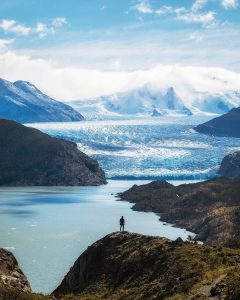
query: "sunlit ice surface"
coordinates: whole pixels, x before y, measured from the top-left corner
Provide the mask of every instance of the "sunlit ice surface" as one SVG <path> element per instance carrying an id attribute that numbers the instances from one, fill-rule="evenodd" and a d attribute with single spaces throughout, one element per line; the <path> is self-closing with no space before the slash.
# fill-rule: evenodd
<path id="1" fill-rule="evenodd" d="M 216 137 L 200 134 L 194 131 L 193 127 L 206 121 L 212 118 L 212 116 L 203 116 L 171 117 L 114 120 L 88 121 L 69 123 L 51 123 L 29 124 L 27 125 L 37 128 L 53 136 L 76 142 L 81 150 L 87 154 L 97 159 L 105 171 L 108 179 L 155 179 L 178 180 L 190 180 L 205 179 L 217 176 L 217 172 L 220 165 L 221 161 L 225 155 L 240 149 L 240 139 L 234 138 Z"/>

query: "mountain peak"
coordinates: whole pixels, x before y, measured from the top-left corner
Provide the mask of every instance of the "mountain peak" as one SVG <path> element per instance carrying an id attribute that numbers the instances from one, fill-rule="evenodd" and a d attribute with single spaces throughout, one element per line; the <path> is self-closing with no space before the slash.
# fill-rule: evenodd
<path id="1" fill-rule="evenodd" d="M 172 87 L 169 87 L 167 93 L 175 94 L 175 92 L 174 87 L 170 86 Z"/>
<path id="2" fill-rule="evenodd" d="M 41 92 L 38 88 L 29 82 L 25 81 L 18 80 L 13 83 L 4 79 L 0 79 L 0 93 L 1 97 L 0 118 L 14 120 L 21 123 L 44 122 L 57 122 L 80 121 L 84 119 L 82 115 L 76 111 L 71 107 L 61 102 L 55 100 Z"/>
<path id="3" fill-rule="evenodd" d="M 19 80 L 13 83 L 14 86 L 25 91 L 27 91 L 33 93 L 39 93 L 43 94 L 42 93 L 36 86 L 31 83 L 27 81 L 23 81 Z"/>
<path id="4" fill-rule="evenodd" d="M 0 78 L 0 88 L 1 86 L 8 87 L 12 85 L 12 83 L 10 81 Z"/>
<path id="5" fill-rule="evenodd" d="M 35 88 L 37 87 L 28 81 L 27 81 L 18 80 L 13 83 L 15 86 L 30 86 Z"/>

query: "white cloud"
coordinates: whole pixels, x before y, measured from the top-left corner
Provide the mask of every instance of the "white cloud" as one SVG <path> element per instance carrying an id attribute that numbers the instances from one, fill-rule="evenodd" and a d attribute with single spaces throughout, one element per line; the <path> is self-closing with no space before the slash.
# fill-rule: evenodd
<path id="1" fill-rule="evenodd" d="M 174 11 L 173 7 L 169 6 L 164 6 L 159 9 L 155 10 L 155 13 L 158 15 L 162 15 L 174 12 Z"/>
<path id="2" fill-rule="evenodd" d="M 68 24 L 67 20 L 65 20 L 67 19 L 63 17 L 59 17 L 52 20 L 52 25 L 57 28 L 61 27 Z"/>
<path id="3" fill-rule="evenodd" d="M 192 11 L 196 12 L 200 10 L 207 4 L 209 0 L 196 0 L 193 5 L 192 7 Z"/>
<path id="4" fill-rule="evenodd" d="M 224 8 L 228 9 L 229 8 L 237 8 L 238 6 L 238 1 L 236 0 L 222 0 L 221 2 Z"/>
<path id="5" fill-rule="evenodd" d="M 212 23 L 212 24 L 216 25 L 215 18 L 216 13 L 212 11 L 208 11 L 203 13 L 199 12 L 208 2 L 210 0 L 195 0 L 195 1 L 190 9 L 184 8 L 186 7 L 181 7 L 163 6 L 157 9 L 154 9 L 151 5 L 150 1 L 142 1 L 138 3 L 135 7 L 135 8 L 139 13 L 144 14 L 149 14 L 164 15 L 171 14 L 175 15 L 177 20 L 182 21 L 186 23 L 198 23 L 202 25 L 208 25 Z M 233 0 L 222 0 L 225 1 L 235 1 Z"/>
<path id="6" fill-rule="evenodd" d="M 138 3 L 135 7 L 136 10 L 141 13 L 146 14 L 150 14 L 154 12 L 154 10 L 152 8 L 150 3 L 148 2 L 150 1 L 144 0 L 146 1 L 142 1 Z"/>
<path id="7" fill-rule="evenodd" d="M 20 24 L 18 24 L 14 26 L 9 29 L 8 31 L 14 33 L 18 35 L 27 36 L 28 36 L 31 31 L 31 28 Z"/>
<path id="8" fill-rule="evenodd" d="M 60 66 L 70 66 L 83 68 L 100 69 L 105 71 L 116 70 L 116 66 L 115 62 L 119 60 L 121 64 L 120 70 L 135 70 L 141 68 L 148 68 L 160 63 L 173 64 L 178 63 L 192 65 L 206 65 L 219 66 L 225 67 L 240 71 L 240 55 L 239 34 L 239 27 L 230 25 L 213 27 L 211 23 L 204 25 L 202 29 L 192 29 L 192 26 L 176 30 L 172 30 L 170 35 L 168 30 L 157 28 L 144 32 L 143 27 L 135 28 L 127 27 L 119 33 L 118 28 L 112 31 L 110 35 L 106 36 L 102 30 L 95 32 L 96 36 L 89 41 L 88 38 L 92 33 L 84 32 L 84 36 L 81 36 L 81 41 L 59 45 L 55 47 L 49 47 L 38 49 L 30 49 L 26 47 L 17 51 L 18 54 L 25 55 L 35 58 L 42 58 L 53 61 Z M 189 42 L 190 35 L 194 32 L 199 32 L 199 36 L 194 35 L 195 40 L 200 41 L 200 36 L 204 37 L 201 47 L 196 43 Z M 102 40 L 98 40 L 98 36 L 102 36 Z"/>
<path id="9" fill-rule="evenodd" d="M 163 6 L 158 8 L 153 7 L 150 0 L 140 1 L 134 8 L 141 14 L 155 14 L 160 16 L 162 15 L 166 15 L 170 14 L 175 15 L 177 20 L 187 23 L 197 23 L 202 25 L 206 28 L 211 28 L 216 27 L 222 24 L 219 20 L 216 19 L 216 12 L 207 10 L 203 12 L 203 10 L 210 1 L 211 0 L 195 0 L 190 8 L 182 7 Z M 229 8 L 236 9 L 239 5 L 238 0 L 219 0 L 218 2 L 226 9 L 231 9 Z"/>
<path id="10" fill-rule="evenodd" d="M 175 8 L 174 11 L 177 15 L 178 14 L 186 13 L 189 11 L 187 9 L 183 7 L 178 7 L 180 8 Z"/>
<path id="11" fill-rule="evenodd" d="M 201 13 L 194 13 L 192 12 L 180 15 L 177 16 L 177 19 L 184 21 L 182 22 L 191 23 L 199 23 L 204 25 L 212 23 L 215 19 L 215 12 L 209 11 L 210 12 L 199 14 Z"/>
<path id="12" fill-rule="evenodd" d="M 77 99 L 93 97 L 125 91 L 135 88 L 153 80 L 159 84 L 164 83 L 170 84 L 171 80 L 181 88 L 182 79 L 186 79 L 190 82 L 194 81 L 195 88 L 201 88 L 203 78 L 207 76 L 218 77 L 222 75 L 227 80 L 233 78 L 230 85 L 225 85 L 226 88 L 231 90 L 233 87 L 232 83 L 234 79 L 234 88 L 240 89 L 240 75 L 236 73 L 217 68 L 205 68 L 165 65 L 161 65 L 144 70 L 126 71 L 121 71 L 121 62 L 117 60 L 113 63 L 115 71 L 105 71 L 76 67 L 64 67 L 57 65 L 53 61 L 42 59 L 33 59 L 27 56 L 17 54 L 10 50 L 6 50 L 5 52 L 0 54 L 0 63 L 1 77 L 11 81 L 20 80 L 27 80 L 39 87 L 42 91 L 55 98 L 68 101 Z M 222 82 L 217 82 L 221 86 Z M 198 81 L 200 74 L 202 74 Z"/>
<path id="13" fill-rule="evenodd" d="M 134 7 L 139 13 L 144 14 L 153 14 L 162 15 L 175 12 L 174 11 L 174 8 L 171 6 L 167 6 L 165 5 L 157 9 L 153 9 L 150 2 L 146 0 L 140 2 Z"/>
<path id="14" fill-rule="evenodd" d="M 201 42 L 203 40 L 203 36 L 198 32 L 196 31 L 189 34 L 189 39 L 194 41 L 197 42 Z"/>
<path id="15" fill-rule="evenodd" d="M 56 29 L 68 24 L 66 18 L 60 17 L 53 19 L 51 23 L 49 24 L 41 22 L 38 22 L 35 27 L 30 27 L 19 23 L 15 20 L 11 20 L 5 19 L 0 23 L 0 28 L 2 28 L 5 33 L 13 33 L 20 36 L 27 36 L 31 34 L 36 34 L 41 38 L 42 38 L 50 34 L 54 34 Z"/>
<path id="16" fill-rule="evenodd" d="M 14 42 L 14 39 L 0 39 L 0 55 L 3 51 L 3 53 L 8 50 L 8 46 Z"/>
<path id="17" fill-rule="evenodd" d="M 9 20 L 5 19 L 1 22 L 0 26 L 3 30 L 7 30 L 12 27 L 16 24 L 16 21 L 14 20 Z"/>
<path id="18" fill-rule="evenodd" d="M 54 28 L 52 27 L 48 27 L 47 24 L 39 22 L 33 30 L 34 31 L 37 33 L 40 38 L 42 38 L 50 34 L 54 34 L 55 32 Z"/>
<path id="19" fill-rule="evenodd" d="M 17 23 L 17 21 L 13 20 L 4 19 L 0 24 L 0 28 L 2 28 L 3 29 L 5 33 L 14 33 L 18 35 L 26 36 L 30 34 L 31 30 L 31 28 L 21 24 Z"/>

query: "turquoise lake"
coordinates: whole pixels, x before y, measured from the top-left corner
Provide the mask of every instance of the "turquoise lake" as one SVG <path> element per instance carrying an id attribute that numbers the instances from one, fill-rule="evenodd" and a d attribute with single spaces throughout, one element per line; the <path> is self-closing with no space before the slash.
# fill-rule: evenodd
<path id="1" fill-rule="evenodd" d="M 0 201 L 1 227 L 0 236 L 1 246 L 13 252 L 18 260 L 22 269 L 27 276 L 34 291 L 38 292 L 49 293 L 58 285 L 73 263 L 84 250 L 95 241 L 112 232 L 119 230 L 118 222 L 121 215 L 126 218 L 126 230 L 143 234 L 164 236 L 174 240 L 179 236 L 186 240 L 189 232 L 159 222 L 159 217 L 152 213 L 136 212 L 130 209 L 132 204 L 126 202 L 118 201 L 114 195 L 131 187 L 134 183 L 141 184 L 146 181 L 126 181 L 110 180 L 108 185 L 97 187 L 35 188 L 0 188 Z"/>

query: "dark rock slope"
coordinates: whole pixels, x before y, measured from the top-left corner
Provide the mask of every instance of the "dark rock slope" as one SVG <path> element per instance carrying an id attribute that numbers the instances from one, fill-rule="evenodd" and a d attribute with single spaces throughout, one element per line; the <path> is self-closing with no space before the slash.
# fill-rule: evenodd
<path id="1" fill-rule="evenodd" d="M 220 174 L 225 177 L 234 178 L 240 176 L 240 151 L 233 153 L 226 156 L 224 158 L 222 161 L 219 171 Z"/>
<path id="2" fill-rule="evenodd" d="M 17 261 L 13 255 L 8 251 L 4 249 L 0 248 L 0 286 L 6 286 L 11 288 L 15 288 L 22 291 L 26 292 L 30 292 L 31 288 L 29 283 L 27 279 L 19 267 Z"/>
<path id="3" fill-rule="evenodd" d="M 21 270 L 16 259 L 13 254 L 8 251 L 4 249 L 0 248 L 0 299 L 3 300 L 56 300 L 55 298 L 36 294 L 32 293 L 30 285 L 26 277 Z"/>
<path id="4" fill-rule="evenodd" d="M 100 240 L 88 248 L 77 260 L 58 288 L 53 293 L 57 299 L 79 299 L 84 300 L 97 299 L 118 300 L 123 299 L 127 300 L 154 299 L 177 299 L 181 300 L 188 299 L 239 299 L 240 293 L 239 285 L 237 283 L 240 277 L 238 272 L 240 265 L 239 257 L 240 249 L 236 250 L 224 248 L 215 248 L 182 242 L 181 239 L 174 241 L 170 241 L 164 238 L 145 236 L 126 232 L 122 233 L 118 232 L 109 235 Z M 214 296 L 217 298 L 210 298 Z"/>
<path id="5" fill-rule="evenodd" d="M 233 109 L 229 112 L 228 113 L 221 116 L 213 119 L 203 124 L 199 125 L 194 128 L 197 132 L 216 136 L 229 137 L 235 137 L 240 138 L 240 106 L 239 108 L 235 108 Z"/>
<path id="6" fill-rule="evenodd" d="M 155 212 L 161 216 L 161 220 L 172 223 L 185 228 L 197 234 L 196 239 L 204 242 L 210 245 L 223 244 L 231 241 L 233 237 L 240 238 L 240 178 L 233 180 L 219 178 L 199 183 L 174 186 L 164 181 L 155 181 L 149 184 L 139 186 L 135 185 L 127 191 L 119 195 L 122 199 L 134 203 L 133 209 L 138 211 Z"/>
<path id="7" fill-rule="evenodd" d="M 51 137 L 38 130 L 26 127 L 13 121 L 4 120 L 0 120 L 0 186 L 70 186 L 93 185 L 105 184 L 105 175 L 103 171 L 99 166 L 98 162 L 79 151 L 75 143 L 69 142 Z"/>

